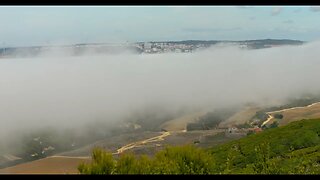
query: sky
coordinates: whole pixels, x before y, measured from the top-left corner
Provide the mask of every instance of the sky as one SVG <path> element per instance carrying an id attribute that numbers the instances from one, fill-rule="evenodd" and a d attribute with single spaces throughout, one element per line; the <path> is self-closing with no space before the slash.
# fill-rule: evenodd
<path id="1" fill-rule="evenodd" d="M 316 23 L 320 20 L 320 6 L 205 6 L 49 6 L 0 6 L 0 20 L 2 24 L 0 30 L 0 47 L 43 45 L 63 45 L 81 43 L 107 43 L 149 41 L 196 40 L 240 40 L 274 38 L 275 39 L 293 39 L 307 41 L 316 41 L 320 39 L 320 23 Z"/>

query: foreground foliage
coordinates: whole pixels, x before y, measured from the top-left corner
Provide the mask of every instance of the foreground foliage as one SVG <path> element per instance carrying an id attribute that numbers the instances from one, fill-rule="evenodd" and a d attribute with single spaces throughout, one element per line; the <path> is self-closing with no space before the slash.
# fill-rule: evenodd
<path id="1" fill-rule="evenodd" d="M 81 173 L 90 174 L 207 174 L 211 173 L 213 166 L 214 161 L 212 157 L 209 153 L 202 149 L 193 146 L 187 145 L 189 146 L 173 147 L 168 147 L 161 151 L 156 154 L 153 158 L 143 155 L 138 157 L 133 154 L 124 154 L 120 156 L 118 160 L 113 159 L 112 154 L 105 151 L 101 149 L 94 149 L 92 157 L 94 161 L 90 164 L 81 164 L 78 169 Z"/>
<path id="2" fill-rule="evenodd" d="M 257 134 L 253 134 L 241 139 L 208 149 L 203 149 L 193 146 L 167 147 L 163 150 L 158 152 L 154 157 L 142 156 L 136 156 L 132 154 L 123 154 L 117 159 L 113 158 L 112 154 L 100 149 L 95 149 L 92 156 L 93 160 L 91 164 L 81 164 L 78 169 L 80 173 L 89 174 L 320 174 L 320 119 L 315 119 L 311 120 L 303 120 L 291 123 L 286 126 L 268 129 L 261 133 Z"/>

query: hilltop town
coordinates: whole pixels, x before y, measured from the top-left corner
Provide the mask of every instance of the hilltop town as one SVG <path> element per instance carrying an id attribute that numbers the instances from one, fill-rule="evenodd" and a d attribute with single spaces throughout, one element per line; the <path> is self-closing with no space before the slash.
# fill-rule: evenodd
<path id="1" fill-rule="evenodd" d="M 113 54 L 120 53 L 125 51 L 129 51 L 134 53 L 143 54 L 170 53 L 191 53 L 214 46 L 224 45 L 227 46 L 235 46 L 240 48 L 249 49 L 257 49 L 274 47 L 288 45 L 302 45 L 304 41 L 281 39 L 263 39 L 261 40 L 232 41 L 221 41 L 213 40 L 207 41 L 197 40 L 175 41 L 164 41 L 125 43 L 100 43 L 80 44 L 61 46 L 43 46 L 21 47 L 6 47 L 0 48 L 0 58 L 27 57 L 32 57 L 37 56 L 44 52 L 49 51 L 57 51 L 68 52 L 69 55 L 74 56 L 82 55 L 88 52 L 98 54 Z"/>

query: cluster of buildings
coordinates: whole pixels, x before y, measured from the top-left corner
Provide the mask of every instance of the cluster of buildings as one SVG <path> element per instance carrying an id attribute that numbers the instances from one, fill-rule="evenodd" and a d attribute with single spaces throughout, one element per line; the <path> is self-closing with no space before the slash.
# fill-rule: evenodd
<path id="1" fill-rule="evenodd" d="M 176 41 L 158 42 L 142 42 L 128 43 L 130 42 L 122 43 L 102 43 L 80 44 L 61 46 L 46 46 L 24 47 L 6 47 L 0 48 L 0 58 L 9 57 L 31 57 L 36 56 L 44 52 L 49 51 L 58 51 L 69 52 L 69 54 L 74 56 L 81 55 L 85 53 L 108 54 L 121 53 L 125 51 L 131 51 L 139 54 L 142 53 L 152 54 L 153 53 L 190 53 L 213 46 L 217 47 L 222 46 L 232 46 L 247 49 L 251 49 L 268 48 L 286 45 L 300 45 L 304 42 L 293 40 L 281 40 L 266 39 L 262 40 L 234 41 L 220 41 L 212 40 L 208 41 L 196 40 Z"/>
<path id="2" fill-rule="evenodd" d="M 245 128 L 229 127 L 230 128 L 226 129 L 225 134 L 227 137 L 234 136 L 245 136 L 249 134 L 250 133 L 259 133 L 263 131 L 260 127 L 256 126 L 252 128 Z"/>
<path id="3" fill-rule="evenodd" d="M 166 42 L 146 42 L 144 43 L 137 43 L 136 46 L 142 50 L 142 53 L 166 53 L 170 52 L 177 53 L 190 53 L 200 49 L 203 49 L 209 46 L 205 45 L 206 44 L 186 44 L 182 43 Z"/>

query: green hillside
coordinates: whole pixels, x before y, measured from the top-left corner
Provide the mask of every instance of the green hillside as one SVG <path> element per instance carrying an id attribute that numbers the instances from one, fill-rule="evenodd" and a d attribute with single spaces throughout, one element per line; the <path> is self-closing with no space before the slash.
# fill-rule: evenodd
<path id="1" fill-rule="evenodd" d="M 247 137 L 218 146 L 209 150 L 215 161 L 218 166 L 215 167 L 215 173 L 225 172 L 236 173 L 315 173 L 320 173 L 319 164 L 320 166 L 320 119 L 314 119 L 312 120 L 303 120 L 291 123 L 286 126 L 266 130 L 259 134 L 251 135 Z"/>
<path id="2" fill-rule="evenodd" d="M 311 120 L 303 120 L 291 123 L 289 125 L 266 130 L 261 133 L 253 134 L 239 140 L 232 141 L 225 144 L 207 149 L 202 149 L 191 145 L 176 147 L 168 147 L 162 151 L 158 152 L 154 157 L 142 156 L 136 156 L 132 154 L 125 154 L 116 159 L 111 154 L 100 149 L 96 149 L 93 153 L 93 162 L 90 164 L 82 164 L 78 167 L 80 172 L 86 174 L 320 174 L 320 119 L 313 119 Z"/>

